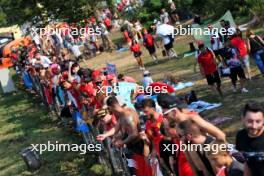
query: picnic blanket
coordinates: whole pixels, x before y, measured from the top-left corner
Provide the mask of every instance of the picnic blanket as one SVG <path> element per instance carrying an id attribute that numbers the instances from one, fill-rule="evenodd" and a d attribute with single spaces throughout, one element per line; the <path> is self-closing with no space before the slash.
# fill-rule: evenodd
<path id="1" fill-rule="evenodd" d="M 221 103 L 209 103 L 204 101 L 198 100 L 200 101 L 193 102 L 189 105 L 188 106 L 189 109 L 197 112 L 200 113 L 204 111 L 216 108 L 221 106 L 223 104 Z"/>
<path id="2" fill-rule="evenodd" d="M 185 83 L 179 82 L 178 84 L 173 86 L 175 92 L 176 91 L 181 90 L 188 87 L 191 87 L 195 84 L 191 82 L 187 82 Z"/>

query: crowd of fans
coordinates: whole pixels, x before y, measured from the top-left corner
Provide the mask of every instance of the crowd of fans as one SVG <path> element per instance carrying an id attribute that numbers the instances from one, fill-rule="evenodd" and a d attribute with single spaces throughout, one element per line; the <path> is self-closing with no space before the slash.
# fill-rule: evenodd
<path id="1" fill-rule="evenodd" d="M 119 148 L 125 148 L 129 152 L 125 153 L 130 174 L 138 176 L 166 175 L 173 176 L 215 175 L 238 176 L 246 175 L 259 176 L 264 176 L 264 108 L 263 104 L 256 102 L 247 103 L 242 112 L 242 122 L 245 128 L 237 133 L 235 148 L 231 150 L 227 147 L 214 149 L 214 146 L 228 146 L 225 133 L 204 119 L 197 113 L 188 109 L 184 101 L 166 89 L 159 93 L 147 90 L 153 81 L 148 71 L 144 71 L 142 83 L 145 88 L 141 89 L 134 79 L 122 74 L 113 73 L 106 67 L 93 70 L 88 68 L 81 68 L 79 62 L 87 57 L 80 50 L 79 44 L 83 44 L 90 55 L 94 56 L 104 49 L 113 49 L 114 45 L 109 37 L 112 27 L 109 22 L 114 18 L 104 9 L 101 21 L 97 24 L 94 18 L 90 18 L 86 25 L 87 29 L 98 26 L 102 29 L 101 38 L 104 45 L 101 50 L 96 35 L 88 35 L 83 38 L 77 35 L 72 35 L 67 31 L 61 35 L 56 34 L 43 36 L 33 35 L 30 45 L 12 49 L 11 58 L 15 65 L 18 74 L 21 74 L 26 87 L 40 93 L 43 100 L 55 112 L 54 106 L 58 108 L 60 113 L 60 118 L 71 118 L 71 109 L 80 112 L 84 122 L 104 112 L 101 122 L 104 126 L 104 133 L 95 137 L 100 142 L 110 137 L 112 144 Z M 263 40 L 248 29 L 247 34 L 248 42 L 244 41 L 238 30 L 232 37 L 220 36 L 214 33 L 211 39 L 211 49 L 205 47 L 204 43 L 199 42 L 197 60 L 200 66 L 201 72 L 206 78 L 209 85 L 217 89 L 221 95 L 221 81 L 215 58 L 222 63 L 224 69 L 229 68 L 229 74 L 235 92 L 237 88 L 236 83 L 239 76 L 242 93 L 248 92 L 243 82 L 246 78 L 251 79 L 250 68 L 248 57 L 249 51 L 253 54 L 257 65 L 264 75 L 263 62 L 260 57 L 263 52 Z M 133 30 L 124 29 L 124 36 L 139 65 L 141 70 L 146 70 L 141 59 L 140 38 L 146 47 L 154 62 L 158 63 L 154 38 L 146 29 L 142 29 L 139 22 L 135 21 L 132 26 Z M 176 145 L 180 146 L 184 144 L 188 146 L 194 144 L 201 146 L 201 150 L 174 150 Z M 164 35 L 164 46 L 168 52 L 172 47 L 173 40 Z M 167 12 L 163 9 L 161 15 L 161 23 L 170 23 Z M 165 77 L 173 84 L 177 82 L 170 76 Z M 124 8 L 121 2 L 119 9 Z M 209 150 L 205 150 L 205 146 L 209 146 Z M 178 15 L 174 14 L 175 22 Z M 71 28 L 77 24 L 70 24 Z M 225 22 L 222 27 L 227 27 Z M 246 42 L 249 46 L 247 51 Z M 170 8 L 174 8 L 173 3 Z"/>

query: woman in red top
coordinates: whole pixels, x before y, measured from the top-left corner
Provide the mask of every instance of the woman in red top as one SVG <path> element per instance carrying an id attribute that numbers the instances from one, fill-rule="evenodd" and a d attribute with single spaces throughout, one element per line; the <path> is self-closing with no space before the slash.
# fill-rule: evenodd
<path id="1" fill-rule="evenodd" d="M 217 90 L 219 94 L 222 95 L 221 86 L 221 80 L 219 74 L 217 70 L 217 66 L 216 64 L 214 52 L 204 46 L 204 43 L 200 42 L 199 43 L 198 45 L 199 51 L 198 61 L 201 73 L 207 80 L 208 85 L 212 88 L 213 91 Z"/>
<path id="2" fill-rule="evenodd" d="M 133 40 L 131 45 L 130 49 L 133 53 L 136 60 L 140 68 L 140 70 L 145 70 L 145 68 L 142 61 L 141 56 L 142 52 L 140 50 L 140 44 L 135 41 L 137 40 Z"/>

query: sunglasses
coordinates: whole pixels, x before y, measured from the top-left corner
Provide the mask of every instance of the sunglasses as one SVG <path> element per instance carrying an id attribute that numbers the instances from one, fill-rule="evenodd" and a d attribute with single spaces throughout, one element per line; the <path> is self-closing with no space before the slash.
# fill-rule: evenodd
<path id="1" fill-rule="evenodd" d="M 163 115 L 165 116 L 169 113 L 174 110 L 176 110 L 176 108 L 171 108 L 173 109 L 170 109 L 164 112 Z"/>

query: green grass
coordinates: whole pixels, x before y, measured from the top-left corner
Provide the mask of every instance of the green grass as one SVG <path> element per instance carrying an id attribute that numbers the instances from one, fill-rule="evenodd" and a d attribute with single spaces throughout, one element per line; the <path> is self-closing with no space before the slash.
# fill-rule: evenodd
<path id="1" fill-rule="evenodd" d="M 197 70 L 199 72 L 194 72 L 193 67 L 195 60 L 194 56 L 190 56 L 182 59 L 183 54 L 189 51 L 188 41 L 178 42 L 176 40 L 174 49 L 175 48 L 180 58 L 175 60 L 169 60 L 161 57 L 161 49 L 158 49 L 158 54 L 160 61 L 159 65 L 154 64 L 152 60 L 147 51 L 143 48 L 143 54 L 142 58 L 145 65 L 147 69 L 151 72 L 152 78 L 156 81 L 162 81 L 164 74 L 169 73 L 173 74 L 180 81 L 186 82 L 191 81 L 195 83 L 194 87 L 185 89 L 176 93 L 180 96 L 183 96 L 192 90 L 195 90 L 197 94 L 199 99 L 209 102 L 214 103 L 222 103 L 221 107 L 211 110 L 202 113 L 203 117 L 209 120 L 212 120 L 218 117 L 229 117 L 233 119 L 218 126 L 226 132 L 229 141 L 234 142 L 236 132 L 242 127 L 240 116 L 241 110 L 246 103 L 251 100 L 255 100 L 264 102 L 264 93 L 263 89 L 264 85 L 264 80 L 254 62 L 253 58 L 251 58 L 251 64 L 253 77 L 252 81 L 247 81 L 246 86 L 250 92 L 246 94 L 241 94 L 240 92 L 234 93 L 232 92 L 230 79 L 226 78 L 222 79 L 222 86 L 224 93 L 224 98 L 220 98 L 217 94 L 212 92 L 207 85 L 206 80 L 200 75 L 198 67 Z M 119 71 L 126 74 L 136 78 L 140 82 L 142 75 L 138 69 L 136 62 L 128 61 L 127 57 L 131 58 L 131 53 L 127 52 L 126 54 L 123 54 L 121 58 L 118 56 L 112 58 L 112 60 L 117 66 Z M 262 33 L 264 29 L 254 29 L 258 33 Z M 122 66 L 119 65 L 122 63 Z M 239 81 L 238 86 L 239 88 Z"/>
<path id="2" fill-rule="evenodd" d="M 49 113 L 46 107 L 42 106 L 38 98 L 32 94 L 18 89 L 17 93 L 5 95 L 0 95 L 0 157 L 1 155 L 0 164 L 0 176 L 27 175 L 41 175 L 45 176 L 60 175 L 65 175 L 69 176 L 74 175 L 88 175 L 95 176 L 104 175 L 100 165 L 98 167 L 96 156 L 90 154 L 82 155 L 77 152 L 45 152 L 40 156 L 42 163 L 42 167 L 36 172 L 28 172 L 26 166 L 20 155 L 20 151 L 24 148 L 33 144 L 40 144 L 42 143 L 47 144 L 49 140 L 52 143 L 65 143 L 74 144 L 72 143 L 81 144 L 81 137 L 75 134 L 71 133 L 66 129 L 58 128 L 54 120 Z"/>

